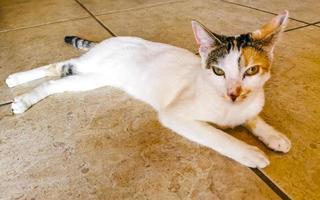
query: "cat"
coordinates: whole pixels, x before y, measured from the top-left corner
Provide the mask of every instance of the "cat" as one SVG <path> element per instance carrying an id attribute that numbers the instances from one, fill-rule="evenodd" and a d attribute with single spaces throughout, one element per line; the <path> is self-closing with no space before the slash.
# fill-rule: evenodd
<path id="1" fill-rule="evenodd" d="M 60 79 L 45 82 L 31 91 L 16 97 L 12 103 L 11 107 L 14 114 L 22 113 L 36 103 L 50 95 L 70 91 L 86 91 L 105 86 L 112 86 L 122 89 L 134 97 L 149 104 L 157 111 L 160 122 L 166 127 L 186 138 L 216 151 L 246 166 L 254 168 L 263 168 L 270 164 L 266 155 L 256 147 L 247 144 L 222 131 L 221 128 L 241 125 L 247 128 L 267 146 L 275 151 L 288 152 L 291 147 L 291 142 L 287 137 L 266 123 L 259 115 L 264 105 L 264 93 L 263 86 L 270 77 L 270 70 L 274 47 L 285 27 L 289 15 L 288 11 L 283 11 L 260 29 L 253 32 L 236 36 L 224 36 L 212 32 L 199 22 L 195 20 L 192 21 L 192 27 L 199 50 L 200 57 L 187 50 L 166 44 L 153 42 L 135 37 L 115 37 L 96 43 L 73 36 L 65 36 L 65 42 L 81 49 L 89 51 L 77 58 L 10 75 L 6 80 L 7 86 L 12 87 L 37 79 L 49 76 L 60 76 Z"/>

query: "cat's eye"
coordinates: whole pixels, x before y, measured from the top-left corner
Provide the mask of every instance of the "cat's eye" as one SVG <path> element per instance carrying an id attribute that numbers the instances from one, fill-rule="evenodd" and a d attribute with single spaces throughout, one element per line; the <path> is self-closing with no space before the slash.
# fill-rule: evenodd
<path id="1" fill-rule="evenodd" d="M 224 76 L 225 74 L 225 72 L 220 68 L 213 66 L 212 68 L 214 73 L 218 76 Z"/>
<path id="2" fill-rule="evenodd" d="M 252 76 L 258 73 L 260 68 L 260 66 L 258 65 L 254 65 L 256 66 L 253 66 L 246 70 L 244 75 L 247 76 Z"/>

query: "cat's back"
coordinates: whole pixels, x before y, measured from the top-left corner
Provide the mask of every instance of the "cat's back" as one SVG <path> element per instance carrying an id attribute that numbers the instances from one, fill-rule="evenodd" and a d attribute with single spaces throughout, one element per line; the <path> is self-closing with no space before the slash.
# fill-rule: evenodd
<path id="1" fill-rule="evenodd" d="M 113 75 L 115 71 L 123 73 L 123 71 L 142 74 L 147 71 L 151 73 L 153 72 L 159 75 L 159 73 L 164 75 L 172 73 L 183 73 L 190 70 L 194 70 L 194 68 L 198 68 L 200 64 L 200 58 L 191 52 L 185 49 L 170 45 L 146 40 L 136 37 L 114 37 L 103 41 L 96 46 L 80 58 L 80 70 L 84 72 L 94 72 L 99 71 L 99 73 L 110 73 L 109 70 L 112 70 Z"/>
<path id="2" fill-rule="evenodd" d="M 135 37 L 130 37 L 123 36 L 119 37 L 115 37 L 104 40 L 82 57 L 89 58 L 89 57 L 96 58 L 103 57 L 103 59 L 110 58 L 118 59 L 120 56 L 124 62 L 126 58 L 131 60 L 134 59 L 141 60 L 145 62 L 149 61 L 153 58 L 163 57 L 160 59 L 169 59 L 176 58 L 175 61 L 184 60 L 189 61 L 197 61 L 199 58 L 189 51 L 188 50 L 171 45 L 167 44 L 150 41 L 141 38 Z"/>
<path id="3" fill-rule="evenodd" d="M 88 70 L 92 70 L 92 72 L 97 72 L 107 80 L 109 85 L 119 87 L 135 97 L 149 103 L 156 108 L 158 108 L 175 98 L 176 93 L 191 83 L 200 68 L 200 58 L 191 52 L 187 50 L 177 47 L 171 45 L 154 42 L 135 37 L 115 37 L 104 41 L 99 44 L 82 57 L 83 71 Z"/>

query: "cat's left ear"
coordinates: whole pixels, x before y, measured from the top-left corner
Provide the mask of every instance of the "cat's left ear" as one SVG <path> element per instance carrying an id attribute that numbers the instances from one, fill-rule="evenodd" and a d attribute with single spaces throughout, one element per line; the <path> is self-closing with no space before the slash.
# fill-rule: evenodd
<path id="1" fill-rule="evenodd" d="M 259 29 L 253 32 L 252 32 L 251 36 L 253 40 L 258 42 L 266 49 L 271 53 L 272 53 L 274 47 L 279 37 L 284 30 L 286 26 L 289 15 L 289 12 L 286 10 L 281 13 L 275 17 L 268 23 L 263 26 Z"/>

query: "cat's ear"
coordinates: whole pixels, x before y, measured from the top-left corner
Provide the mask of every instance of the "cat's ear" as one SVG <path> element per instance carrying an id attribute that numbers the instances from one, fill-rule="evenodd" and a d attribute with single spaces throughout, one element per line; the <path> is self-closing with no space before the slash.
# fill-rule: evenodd
<path id="1" fill-rule="evenodd" d="M 252 32 L 251 36 L 254 41 L 257 41 L 265 47 L 263 48 L 265 48 L 271 52 L 273 51 L 274 46 L 282 32 L 283 32 L 287 23 L 289 12 L 286 10 L 281 13 L 275 17 L 268 23 L 263 26 L 259 29 L 253 32 Z"/>
<path id="2" fill-rule="evenodd" d="M 199 46 L 199 53 L 202 59 L 202 62 L 204 66 L 205 64 L 206 59 L 207 60 L 208 55 L 210 52 L 214 47 L 222 44 L 221 40 L 220 40 L 218 35 L 213 33 L 203 25 L 199 22 L 195 20 L 192 20 L 192 27 L 195 37 L 196 41 Z"/>
<path id="3" fill-rule="evenodd" d="M 195 20 L 192 20 L 192 27 L 196 41 L 199 46 L 210 47 L 212 47 L 216 45 L 221 43 L 221 41 L 208 29 L 202 24 L 199 22 Z"/>

